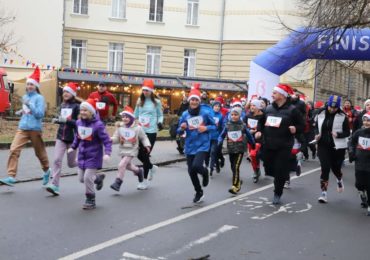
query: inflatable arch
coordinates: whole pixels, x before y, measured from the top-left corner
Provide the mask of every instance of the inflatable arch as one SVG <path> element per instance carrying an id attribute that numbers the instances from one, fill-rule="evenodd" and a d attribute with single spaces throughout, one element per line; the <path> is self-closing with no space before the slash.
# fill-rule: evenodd
<path id="1" fill-rule="evenodd" d="M 334 32 L 317 28 L 301 28 L 288 35 L 287 37 L 254 58 L 250 65 L 250 73 L 248 99 L 255 95 L 265 97 L 270 99 L 272 94 L 272 89 L 278 84 L 280 75 L 284 73 L 295 66 L 308 59 L 343 60 L 357 60 L 359 61 L 370 60 L 370 29 L 349 29 L 345 30 L 341 29 L 335 30 L 335 34 Z"/>

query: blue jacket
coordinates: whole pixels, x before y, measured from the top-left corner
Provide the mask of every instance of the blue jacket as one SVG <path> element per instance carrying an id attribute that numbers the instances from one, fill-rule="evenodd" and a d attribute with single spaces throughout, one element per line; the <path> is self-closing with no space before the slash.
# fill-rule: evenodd
<path id="1" fill-rule="evenodd" d="M 185 122 L 187 125 L 186 131 L 185 146 L 185 155 L 194 155 L 200 152 L 209 152 L 210 148 L 210 131 L 216 130 L 216 126 L 213 118 L 205 108 L 201 106 L 199 114 L 194 116 L 190 115 L 188 111 L 184 112 L 179 120 L 179 126 L 178 131 L 177 129 L 178 134 L 183 134 L 184 130 L 181 129 L 181 124 Z M 206 126 L 208 131 L 201 133 L 195 128 L 200 125 Z"/>
<path id="2" fill-rule="evenodd" d="M 158 131 L 157 124 L 159 123 L 163 124 L 163 114 L 161 101 L 159 99 L 155 99 L 156 103 L 156 105 L 152 102 L 150 98 L 146 98 L 143 106 L 140 105 L 140 99 L 137 101 L 134 113 L 135 116 L 138 120 L 139 125 L 142 127 L 145 133 L 157 133 Z"/>
<path id="3" fill-rule="evenodd" d="M 231 111 L 229 111 L 225 116 L 223 122 L 223 129 L 226 125 L 228 121 L 229 122 L 231 119 Z M 244 111 L 243 109 L 240 117 L 240 119 L 242 122 L 244 117 L 245 119 L 246 114 L 245 109 Z"/>
<path id="4" fill-rule="evenodd" d="M 23 106 L 23 114 L 19 123 L 18 129 L 23 130 L 42 131 L 42 119 L 44 118 L 45 112 L 45 104 L 44 97 L 36 92 L 34 91 L 35 92 L 31 92 L 27 93 L 22 97 L 24 105 Z"/>
<path id="5" fill-rule="evenodd" d="M 211 140 L 218 140 L 218 138 L 222 131 L 223 127 L 223 117 L 221 113 L 213 111 L 212 114 L 212 116 L 215 122 L 216 126 L 216 130 L 214 130 L 210 131 Z"/>

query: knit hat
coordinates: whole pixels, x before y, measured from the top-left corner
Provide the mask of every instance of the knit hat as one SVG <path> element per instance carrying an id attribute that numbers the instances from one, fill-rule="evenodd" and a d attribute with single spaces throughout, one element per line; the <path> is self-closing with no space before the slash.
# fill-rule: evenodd
<path id="1" fill-rule="evenodd" d="M 37 66 L 34 71 L 27 79 L 26 83 L 30 83 L 37 87 L 40 87 L 40 70 L 38 66 Z"/>
<path id="2" fill-rule="evenodd" d="M 361 106 L 354 106 L 354 109 L 359 112 L 363 110 L 362 109 Z"/>
<path id="3" fill-rule="evenodd" d="M 80 89 L 78 85 L 78 83 L 73 82 L 69 82 L 68 85 L 63 88 L 63 91 L 66 91 L 73 95 L 75 98 L 77 94 L 77 90 L 79 90 Z"/>
<path id="4" fill-rule="evenodd" d="M 146 90 L 152 92 L 154 91 L 154 83 L 152 79 L 144 79 L 142 86 L 142 90 Z"/>
<path id="5" fill-rule="evenodd" d="M 212 107 L 216 106 L 214 105 L 219 105 L 221 108 L 221 102 L 217 100 L 214 100 L 212 104 Z"/>
<path id="6" fill-rule="evenodd" d="M 368 112 L 363 115 L 363 119 L 366 118 L 368 120 L 370 120 L 370 112 Z"/>
<path id="7" fill-rule="evenodd" d="M 293 89 L 289 85 L 285 84 L 278 84 L 275 88 L 274 86 L 274 91 L 275 91 L 281 94 L 286 97 L 288 97 L 288 95 L 293 95 L 294 93 Z"/>
<path id="8" fill-rule="evenodd" d="M 199 100 L 200 102 L 201 98 L 200 85 L 199 83 L 195 83 L 192 87 L 190 92 L 189 94 L 188 101 L 190 101 L 190 99 L 195 98 Z"/>
<path id="9" fill-rule="evenodd" d="M 341 97 L 336 95 L 331 95 L 328 100 L 328 107 L 336 108 L 340 108 L 341 104 Z"/>
<path id="10" fill-rule="evenodd" d="M 94 99 L 90 99 L 90 98 L 80 104 L 80 109 L 84 108 L 88 110 L 95 115 L 96 113 L 96 100 Z"/>
<path id="11" fill-rule="evenodd" d="M 364 102 L 364 106 L 365 108 L 367 104 L 370 103 L 370 99 L 368 99 Z"/>
<path id="12" fill-rule="evenodd" d="M 263 101 L 258 99 L 254 99 L 251 101 L 251 105 L 254 105 L 257 109 L 261 110 L 263 107 Z"/>
<path id="13" fill-rule="evenodd" d="M 231 105 L 233 107 L 237 105 L 242 106 L 241 100 L 238 98 L 234 97 L 232 100 Z"/>
<path id="14" fill-rule="evenodd" d="M 316 101 L 314 104 L 314 108 L 317 109 L 322 108 L 324 106 L 324 102 L 322 101 Z"/>
<path id="15" fill-rule="evenodd" d="M 124 112 L 123 110 L 120 114 L 123 118 L 124 115 L 127 115 L 133 118 L 135 118 L 134 114 L 134 110 L 129 106 L 125 106 L 124 108 Z"/>
<path id="16" fill-rule="evenodd" d="M 231 113 L 234 112 L 238 113 L 240 116 L 242 112 L 242 108 L 240 107 L 234 107 L 231 109 Z"/>
<path id="17" fill-rule="evenodd" d="M 98 84 L 98 86 L 106 86 L 106 83 L 104 81 L 100 81 Z"/>

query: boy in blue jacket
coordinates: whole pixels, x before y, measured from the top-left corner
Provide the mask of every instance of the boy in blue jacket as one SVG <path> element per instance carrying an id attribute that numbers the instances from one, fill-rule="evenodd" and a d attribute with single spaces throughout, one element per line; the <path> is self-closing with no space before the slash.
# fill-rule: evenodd
<path id="1" fill-rule="evenodd" d="M 210 131 L 216 130 L 216 126 L 211 115 L 200 106 L 201 99 L 200 95 L 199 85 L 196 85 L 191 91 L 188 98 L 189 104 L 189 109 L 185 111 L 179 120 L 178 134 L 183 134 L 184 130 L 186 132 L 185 147 L 185 152 L 187 159 L 188 172 L 196 193 L 193 200 L 194 203 L 199 203 L 204 199 L 204 194 L 197 174 L 202 174 L 203 179 L 202 183 L 204 188 L 207 186 L 209 181 L 208 170 L 204 166 L 204 161 L 210 148 Z"/>
<path id="2" fill-rule="evenodd" d="M 221 103 L 218 101 L 214 101 L 212 105 L 213 109 L 213 113 L 212 115 L 216 125 L 216 130 L 214 130 L 210 132 L 211 138 L 211 150 L 210 154 L 211 158 L 210 167 L 210 176 L 212 176 L 215 168 L 217 173 L 220 173 L 220 163 L 219 159 L 220 157 L 220 153 L 222 156 L 222 147 L 218 146 L 218 138 L 222 131 L 223 121 L 223 117 L 220 111 L 221 107 Z"/>

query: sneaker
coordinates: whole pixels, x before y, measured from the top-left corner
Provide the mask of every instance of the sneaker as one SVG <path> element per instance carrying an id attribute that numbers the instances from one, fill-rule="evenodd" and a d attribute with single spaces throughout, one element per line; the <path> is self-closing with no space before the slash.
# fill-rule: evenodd
<path id="1" fill-rule="evenodd" d="M 368 205 L 367 212 L 367 216 L 370 216 L 370 207 Z"/>
<path id="2" fill-rule="evenodd" d="M 122 184 L 122 180 L 118 178 L 116 178 L 115 181 L 110 187 L 114 190 L 118 192 L 119 191 Z"/>
<path id="3" fill-rule="evenodd" d="M 280 196 L 276 194 L 275 193 L 273 199 L 272 204 L 275 205 L 280 205 L 281 203 L 281 196 Z"/>
<path id="4" fill-rule="evenodd" d="M 95 199 L 95 194 L 86 194 L 86 199 L 84 205 L 83 203 L 83 208 L 84 210 L 88 210 L 95 209 L 96 208 Z"/>
<path id="5" fill-rule="evenodd" d="M 343 192 L 344 189 L 343 180 L 337 180 L 337 192 L 339 193 Z"/>
<path id="6" fill-rule="evenodd" d="M 367 196 L 366 192 L 362 191 L 359 191 L 359 195 L 361 200 L 361 207 L 363 208 L 367 208 L 368 206 L 367 200 Z"/>
<path id="7" fill-rule="evenodd" d="M 210 168 L 210 177 L 214 176 L 213 175 L 213 173 L 214 169 Z"/>
<path id="8" fill-rule="evenodd" d="M 8 177 L 0 179 L 0 184 L 1 184 L 13 187 L 16 182 L 17 182 L 15 178 L 10 176 L 8 176 Z"/>
<path id="9" fill-rule="evenodd" d="M 230 193 L 234 195 L 237 195 L 241 189 L 242 183 L 243 183 L 241 179 L 239 182 L 239 185 L 235 186 L 234 185 L 228 190 L 229 192 Z"/>
<path id="10" fill-rule="evenodd" d="M 149 186 L 149 181 L 146 179 L 144 179 L 141 183 L 140 181 L 137 187 L 138 190 L 147 190 Z"/>
<path id="11" fill-rule="evenodd" d="M 324 192 L 324 191 L 320 194 L 322 195 L 318 198 L 318 202 L 321 203 L 326 204 L 328 202 L 327 197 L 327 192 Z"/>
<path id="12" fill-rule="evenodd" d="M 97 176 L 94 182 L 96 185 L 96 190 L 101 190 L 103 186 L 103 182 L 105 177 L 105 174 L 97 174 Z"/>
<path id="13" fill-rule="evenodd" d="M 54 195 L 54 196 L 58 196 L 60 195 L 59 191 L 59 187 L 52 184 L 48 184 L 46 188 L 46 192 L 47 191 Z"/>
<path id="14" fill-rule="evenodd" d="M 202 183 L 203 187 L 206 187 L 209 183 L 209 179 L 208 170 L 206 167 L 205 172 L 207 173 L 203 174 L 203 179 Z"/>
<path id="15" fill-rule="evenodd" d="M 50 167 L 48 170 L 44 172 L 42 179 L 42 183 L 44 186 L 48 184 L 50 176 L 50 171 L 51 173 Z"/>
<path id="16" fill-rule="evenodd" d="M 284 185 L 285 190 L 286 189 L 290 189 L 290 181 L 286 181 Z"/>
<path id="17" fill-rule="evenodd" d="M 154 165 L 153 164 L 152 169 L 149 170 L 148 176 L 148 180 L 151 181 L 156 173 L 156 172 L 158 168 L 158 166 Z"/>
<path id="18" fill-rule="evenodd" d="M 299 163 L 296 168 L 296 176 L 300 176 L 301 174 L 301 166 Z"/>
<path id="19" fill-rule="evenodd" d="M 316 158 L 316 153 L 312 153 L 312 160 L 315 160 Z"/>
<path id="20" fill-rule="evenodd" d="M 256 183 L 259 181 L 259 178 L 261 174 L 260 169 L 259 168 L 255 170 L 253 174 L 253 182 Z"/>
<path id="21" fill-rule="evenodd" d="M 220 166 L 216 166 L 216 173 L 220 174 Z"/>
<path id="22" fill-rule="evenodd" d="M 204 197 L 204 195 L 202 191 L 201 192 L 197 192 L 194 197 L 193 202 L 195 203 L 199 203 L 203 201 Z"/>
<path id="23" fill-rule="evenodd" d="M 225 160 L 226 159 L 222 158 L 220 160 L 220 168 L 223 168 L 225 164 Z"/>

